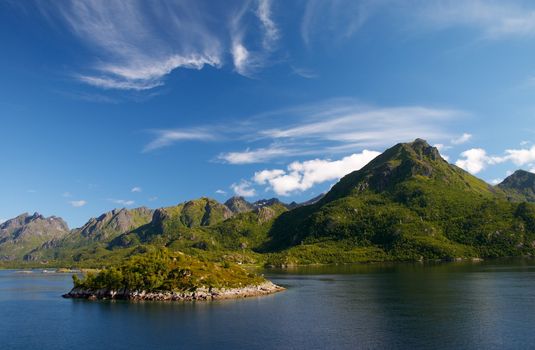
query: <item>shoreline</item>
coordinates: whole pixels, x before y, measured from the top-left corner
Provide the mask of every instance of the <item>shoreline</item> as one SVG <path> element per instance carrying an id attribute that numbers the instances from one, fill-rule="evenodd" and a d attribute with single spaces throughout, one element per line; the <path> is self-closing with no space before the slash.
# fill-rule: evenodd
<path id="1" fill-rule="evenodd" d="M 237 288 L 199 288 L 194 291 L 182 291 L 178 292 L 166 291 L 156 291 L 152 292 L 140 291 L 131 291 L 124 289 L 116 291 L 106 289 L 96 290 L 85 290 L 81 288 L 73 288 L 69 293 L 62 295 L 63 298 L 74 299 L 99 300 L 119 300 L 142 301 L 189 301 L 234 299 L 263 296 L 283 291 L 286 289 L 269 281 L 257 285 L 253 285 Z"/>

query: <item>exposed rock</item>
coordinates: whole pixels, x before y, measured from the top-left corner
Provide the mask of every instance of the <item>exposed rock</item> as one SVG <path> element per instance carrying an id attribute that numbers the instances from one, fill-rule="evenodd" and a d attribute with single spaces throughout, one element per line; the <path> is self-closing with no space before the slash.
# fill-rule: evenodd
<path id="1" fill-rule="evenodd" d="M 0 260 L 12 260 L 21 258 L 33 250 L 39 247 L 48 241 L 61 238 L 69 233 L 68 225 L 60 218 L 53 216 L 46 218 L 37 212 L 32 215 L 25 213 L 5 222 L 0 225 Z"/>
<path id="2" fill-rule="evenodd" d="M 74 230 L 73 234 L 80 236 L 93 241 L 101 241 L 109 239 L 129 231 L 150 222 L 153 216 L 154 211 L 145 207 L 139 207 L 141 208 L 129 209 L 124 208 L 120 209 L 115 209 L 109 212 L 103 214 L 97 218 L 92 218 L 81 228 Z"/>
<path id="3" fill-rule="evenodd" d="M 234 213 L 239 213 L 246 212 L 250 211 L 254 209 L 254 205 L 245 200 L 243 197 L 238 196 L 234 196 L 227 200 L 224 204 Z"/>
<path id="4" fill-rule="evenodd" d="M 131 291 L 126 289 L 122 289 L 117 291 L 104 289 L 94 291 L 74 288 L 68 293 L 62 296 L 65 298 L 72 298 L 93 300 L 104 299 L 114 299 L 140 301 L 182 301 L 205 300 L 216 300 L 223 299 L 242 298 L 266 295 L 282 291 L 284 288 L 276 285 L 269 281 L 256 285 L 252 285 L 239 288 L 199 288 L 193 291 L 182 291 L 178 292 L 168 291 L 157 291 L 153 292 L 139 291 Z"/>

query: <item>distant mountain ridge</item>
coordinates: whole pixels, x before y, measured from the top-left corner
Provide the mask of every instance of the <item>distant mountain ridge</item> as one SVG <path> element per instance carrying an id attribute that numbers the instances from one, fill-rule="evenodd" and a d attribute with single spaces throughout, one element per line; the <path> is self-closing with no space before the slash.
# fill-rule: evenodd
<path id="1" fill-rule="evenodd" d="M 112 241 L 120 236 L 126 236 L 133 231 L 158 233 L 171 230 L 177 227 L 192 228 L 214 225 L 243 212 L 254 211 L 262 217 L 264 221 L 273 218 L 273 214 L 268 207 L 277 203 L 283 204 L 277 199 L 261 200 L 254 203 L 249 203 L 242 197 L 232 197 L 223 204 L 213 199 L 203 197 L 198 199 L 187 201 L 171 207 L 152 209 L 144 207 L 129 209 L 114 209 L 95 218 L 89 219 L 81 228 L 69 229 L 63 219 L 53 216 L 48 219 L 37 213 L 31 216 L 26 213 L 0 224 L 0 260 L 14 260 L 21 259 L 32 261 L 53 259 L 64 256 L 64 252 L 91 246 L 98 246 L 105 247 Z M 259 209 L 265 207 L 264 211 Z"/>
<path id="2" fill-rule="evenodd" d="M 148 251 L 159 246 L 212 260 L 228 260 L 241 263 L 264 263 L 275 265 L 440 259 L 535 255 L 535 205 L 533 201 L 535 175 L 524 171 L 517 171 L 497 186 L 493 186 L 444 160 L 437 149 L 421 138 L 412 142 L 395 144 L 359 170 L 347 174 L 327 192 L 303 203 L 285 204 L 275 198 L 249 202 L 242 197 L 231 197 L 223 204 L 213 199 L 205 197 L 154 210 L 146 208 L 117 209 L 91 219 L 83 227 L 72 230 L 59 218 L 25 214 L 0 225 L 0 258 L 4 260 L 53 261 L 69 262 L 99 266 L 106 265 L 130 255 Z"/>
<path id="3" fill-rule="evenodd" d="M 67 223 L 60 218 L 53 216 L 46 218 L 37 212 L 32 215 L 25 213 L 12 219 L 6 221 L 0 225 L 0 260 L 11 260 L 23 258 L 25 254 L 47 242 L 64 236 L 70 232 Z"/>
<path id="4" fill-rule="evenodd" d="M 535 174 L 524 170 L 518 170 L 506 178 L 499 184 L 496 186 L 506 192 L 507 196 L 512 200 L 518 201 L 522 201 L 535 202 Z"/>

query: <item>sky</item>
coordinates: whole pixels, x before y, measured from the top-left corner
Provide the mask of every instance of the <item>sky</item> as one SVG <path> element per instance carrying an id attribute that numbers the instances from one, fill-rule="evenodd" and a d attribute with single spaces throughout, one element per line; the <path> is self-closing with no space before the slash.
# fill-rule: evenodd
<path id="1" fill-rule="evenodd" d="M 494 185 L 519 168 L 535 172 L 535 5 L 534 1 L 362 0 L 314 0 L 146 1 L 138 0 L 34 1 L 0 0 L 0 222 L 25 212 L 61 216 L 74 228 L 112 208 L 147 206 L 153 208 L 169 206 L 204 195 L 222 201 L 236 194 L 251 200 L 275 197 L 287 202 L 304 201 L 328 190 L 341 176 L 358 169 L 393 144 L 423 138 L 438 148 L 445 159 Z"/>

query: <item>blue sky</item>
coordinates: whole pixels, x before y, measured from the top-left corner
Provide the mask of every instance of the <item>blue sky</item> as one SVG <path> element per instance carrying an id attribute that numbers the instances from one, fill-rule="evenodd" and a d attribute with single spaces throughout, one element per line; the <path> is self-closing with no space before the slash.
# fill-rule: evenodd
<path id="1" fill-rule="evenodd" d="M 253 200 L 266 197 L 303 201 L 327 190 L 341 176 L 360 167 L 392 144 L 421 137 L 438 146 L 447 159 L 489 182 L 499 181 L 518 168 L 535 171 L 535 62 L 535 3 L 528 1 L 462 1 L 428 0 L 324 1 L 238 0 L 225 2 L 205 1 L 0 1 L 0 220 L 33 211 L 64 217 L 72 227 L 80 226 L 89 218 L 116 207 L 163 207 L 206 195 L 222 201 L 237 193 Z"/>

